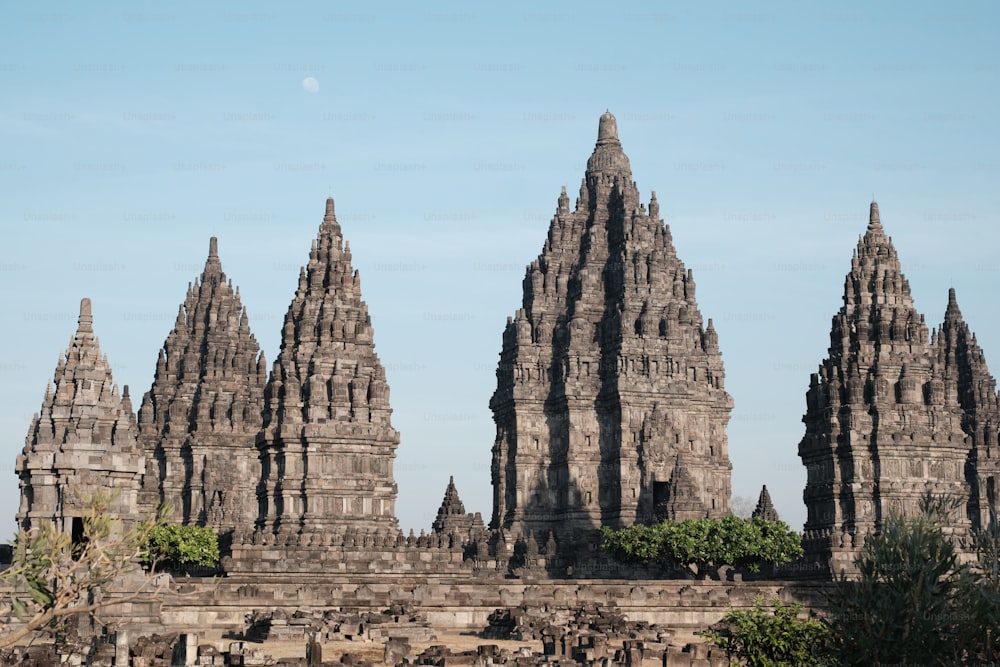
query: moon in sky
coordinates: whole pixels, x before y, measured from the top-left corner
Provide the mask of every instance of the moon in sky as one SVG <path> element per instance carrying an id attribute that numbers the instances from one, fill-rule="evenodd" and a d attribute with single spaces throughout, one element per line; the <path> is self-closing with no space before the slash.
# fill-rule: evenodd
<path id="1" fill-rule="evenodd" d="M 302 82 L 302 86 L 305 91 L 312 94 L 319 92 L 319 83 L 317 79 L 313 77 L 306 77 Z"/>

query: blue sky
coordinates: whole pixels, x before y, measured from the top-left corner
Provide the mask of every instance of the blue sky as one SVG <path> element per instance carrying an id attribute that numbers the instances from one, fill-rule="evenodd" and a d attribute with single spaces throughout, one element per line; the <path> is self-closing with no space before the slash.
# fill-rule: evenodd
<path id="1" fill-rule="evenodd" d="M 1000 316 L 993 294 L 1000 281 L 1000 131 L 997 123 L 1000 57 L 994 34 L 1000 12 L 993 3 L 631 3 L 577 3 L 294 4 L 50 3 L 7 7 L 0 31 L 0 219 L 4 241 L 0 249 L 0 436 L 0 512 L 12 530 L 18 495 L 13 463 L 57 361 L 73 333 L 80 297 L 93 298 L 96 330 L 119 384 L 130 384 L 135 403 L 152 381 L 157 355 L 190 282 L 202 270 L 210 235 L 218 236 L 223 267 L 240 289 L 252 327 L 270 362 L 277 355 L 280 325 L 329 196 L 333 196 L 375 326 L 376 349 L 388 371 L 395 425 L 402 437 L 396 463 L 401 527 L 429 528 L 451 474 L 469 511 L 491 512 L 490 452 L 495 432 L 488 406 L 504 322 L 519 306 L 525 265 L 540 252 L 561 185 L 575 193 L 592 149 L 601 112 L 613 111 L 643 199 L 655 189 L 680 257 L 694 272 L 702 314 L 715 320 L 735 406 L 729 431 L 734 494 L 754 498 L 766 483 L 783 518 L 801 528 L 805 474 L 797 456 L 809 376 L 827 352 L 831 317 L 841 305 L 844 274 L 875 195 L 920 309 L 931 327 L 941 323 L 950 286 L 994 368 L 1000 358 Z M 319 81 L 317 93 L 303 89 L 307 76 Z"/>

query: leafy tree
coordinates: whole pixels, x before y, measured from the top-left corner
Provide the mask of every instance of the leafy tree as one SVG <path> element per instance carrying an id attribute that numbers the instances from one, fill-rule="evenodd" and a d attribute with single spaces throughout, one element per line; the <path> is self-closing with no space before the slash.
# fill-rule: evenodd
<path id="1" fill-rule="evenodd" d="M 606 527 L 602 527 L 602 549 L 612 557 L 620 562 L 632 564 L 637 563 L 643 564 L 658 560 L 661 556 L 661 551 L 666 529 L 664 523 L 655 525 L 638 525 L 627 528 L 616 530 Z"/>
<path id="2" fill-rule="evenodd" d="M 651 526 L 639 525 L 617 530 L 602 528 L 602 548 L 614 559 L 628 563 L 647 563 L 655 561 L 684 565 L 696 565 L 700 572 L 711 566 L 729 565 L 746 566 L 755 572 L 761 563 L 777 564 L 790 561 L 802 555 L 801 537 L 782 521 L 768 521 L 762 518 L 744 519 L 731 515 L 720 519 L 691 519 L 680 522 L 667 521 Z"/>
<path id="3" fill-rule="evenodd" d="M 726 651 L 728 656 L 752 667 L 770 667 L 780 665 L 807 665 L 830 664 L 833 657 L 833 636 L 827 624 L 812 618 L 800 618 L 803 608 L 801 604 L 784 605 L 776 598 L 771 601 L 772 612 L 768 613 L 763 607 L 762 599 L 757 597 L 752 610 L 729 610 L 720 623 L 710 629 L 699 634 Z"/>
<path id="4" fill-rule="evenodd" d="M 74 542 L 71 535 L 56 528 L 54 523 L 44 522 L 28 531 L 22 531 L 15 537 L 12 566 L 0 575 L 14 588 L 10 600 L 0 608 L 0 637 L 0 647 L 9 646 L 38 630 L 53 631 L 60 621 L 72 616 L 85 614 L 93 615 L 107 606 L 133 600 L 150 592 L 141 588 L 128 596 L 108 599 L 101 595 L 107 586 L 135 566 L 137 560 L 145 555 L 143 544 L 146 538 L 163 520 L 169 509 L 161 507 L 155 515 L 126 529 L 120 520 L 109 516 L 108 511 L 114 498 L 111 493 L 99 492 L 83 500 L 82 538 Z"/>
<path id="5" fill-rule="evenodd" d="M 894 663 L 920 665 L 955 665 L 977 660 L 995 660 L 997 656 L 997 639 L 1000 635 L 1000 598 L 997 594 L 995 571 L 982 559 L 979 564 L 962 564 L 955 546 L 945 533 L 949 515 L 957 509 L 959 503 L 927 495 L 921 501 L 919 513 L 911 518 L 892 514 L 883 523 L 881 532 L 867 541 L 855 561 L 859 574 L 856 581 L 849 581 L 842 573 L 830 600 L 830 623 L 840 642 L 840 660 L 847 665 Z M 974 537 L 982 552 L 996 552 L 996 544 L 985 532 Z"/>
<path id="6" fill-rule="evenodd" d="M 195 566 L 213 567 L 217 565 L 220 557 L 217 534 L 209 527 L 170 525 L 159 525 L 149 532 L 144 543 L 146 553 L 142 561 L 147 564 L 158 562 L 182 572 L 188 572 Z"/>
<path id="7" fill-rule="evenodd" d="M 976 621 L 969 629 L 969 635 L 966 639 L 970 648 L 969 654 L 984 664 L 991 663 L 1000 663 L 1000 523 L 998 523 L 995 509 L 991 504 L 989 511 L 989 522 L 986 528 L 976 532 L 973 540 L 977 558 L 970 568 L 973 576 L 962 579 L 959 598 Z"/>

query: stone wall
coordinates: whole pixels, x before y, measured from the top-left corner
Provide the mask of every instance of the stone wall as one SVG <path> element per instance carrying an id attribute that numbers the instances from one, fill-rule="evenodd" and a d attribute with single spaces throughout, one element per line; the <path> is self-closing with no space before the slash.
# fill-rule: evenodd
<path id="1" fill-rule="evenodd" d="M 162 598 L 159 615 L 164 629 L 175 632 L 241 628 L 246 615 L 255 610 L 282 610 L 289 614 L 300 608 L 323 609 L 335 608 L 378 612 L 394 604 L 402 604 L 423 615 L 433 627 L 482 631 L 487 625 L 489 615 L 497 609 L 522 606 L 570 609 L 586 604 L 613 605 L 631 621 L 643 621 L 674 630 L 699 631 L 720 620 L 729 607 L 748 610 L 759 595 L 766 601 L 776 597 L 786 603 L 798 601 L 811 610 L 822 611 L 828 583 L 812 581 L 795 582 L 779 581 L 740 582 L 705 580 L 640 580 L 588 579 L 534 582 L 511 579 L 373 574 L 343 576 L 328 573 L 311 576 L 298 575 L 293 582 L 281 576 L 236 576 L 218 580 L 192 578 L 181 581 L 177 595 Z"/>

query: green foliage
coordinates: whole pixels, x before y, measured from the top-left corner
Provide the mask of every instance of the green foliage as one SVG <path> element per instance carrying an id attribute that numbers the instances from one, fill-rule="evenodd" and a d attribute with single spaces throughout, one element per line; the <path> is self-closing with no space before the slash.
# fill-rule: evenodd
<path id="1" fill-rule="evenodd" d="M 969 629 L 970 654 L 984 664 L 989 662 L 1000 663 L 1000 525 L 997 520 L 995 509 L 991 505 L 988 526 L 974 535 L 977 559 L 971 568 L 972 576 L 962 580 L 959 598 L 976 621 Z"/>
<path id="2" fill-rule="evenodd" d="M 840 642 L 840 660 L 846 665 L 893 663 L 920 665 L 955 665 L 978 660 L 991 661 L 997 658 L 997 638 L 1000 634 L 1000 606 L 996 583 L 982 561 L 977 565 L 961 565 L 955 546 L 943 531 L 950 513 L 957 510 L 958 504 L 928 495 L 922 500 L 919 514 L 912 517 L 891 515 L 884 521 L 881 532 L 868 540 L 855 561 L 859 574 L 857 581 L 848 581 L 842 574 L 830 599 L 830 623 Z M 976 540 L 986 552 L 996 549 L 987 542 L 988 537 L 980 533 Z"/>
<path id="3" fill-rule="evenodd" d="M 730 609 L 718 626 L 699 634 L 726 651 L 728 656 L 752 667 L 769 667 L 781 665 L 809 665 L 830 664 L 833 656 L 833 636 L 826 624 L 813 618 L 799 618 L 803 608 L 798 602 L 786 607 L 776 598 L 770 603 L 773 611 L 769 613 L 763 608 L 762 600 L 758 597 L 752 610 L 744 611 Z"/>
<path id="4" fill-rule="evenodd" d="M 720 519 L 692 519 L 679 522 L 666 521 L 652 526 L 641 525 L 615 530 L 606 527 L 602 528 L 602 548 L 613 558 L 624 563 L 646 563 L 657 561 L 685 565 L 696 565 L 700 570 L 710 565 L 746 566 L 755 571 L 762 562 L 776 564 L 790 561 L 802 555 L 801 537 L 781 521 L 768 521 L 761 518 L 743 519 L 731 515 Z"/>
<path id="5" fill-rule="evenodd" d="M 219 561 L 218 535 L 209 528 L 204 527 L 170 524 L 158 526 L 150 532 L 144 544 L 147 553 L 142 560 L 146 564 L 158 562 L 186 573 L 194 566 L 215 567 Z"/>
<path id="6" fill-rule="evenodd" d="M 127 528 L 108 512 L 115 498 L 113 494 L 99 492 L 81 500 L 82 512 L 82 537 L 75 542 L 70 534 L 57 529 L 54 522 L 43 521 L 29 531 L 20 531 L 14 541 L 12 566 L 0 575 L 13 588 L 9 603 L 0 607 L 0 616 L 12 615 L 22 624 L 15 626 L 0 624 L 0 647 L 8 646 L 39 630 L 53 630 L 59 621 L 69 616 L 92 614 L 110 604 L 121 602 L 121 598 L 110 600 L 102 596 L 104 588 L 130 569 L 145 553 L 141 546 L 149 532 L 162 522 L 169 508 L 160 508 L 156 514 Z"/>
<path id="7" fill-rule="evenodd" d="M 651 525 L 638 525 L 623 529 L 615 530 L 606 526 L 602 528 L 602 540 L 601 547 L 614 559 L 624 563 L 646 563 L 659 559 L 661 555 L 661 547 L 665 534 L 665 528 L 664 524 Z"/>

